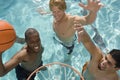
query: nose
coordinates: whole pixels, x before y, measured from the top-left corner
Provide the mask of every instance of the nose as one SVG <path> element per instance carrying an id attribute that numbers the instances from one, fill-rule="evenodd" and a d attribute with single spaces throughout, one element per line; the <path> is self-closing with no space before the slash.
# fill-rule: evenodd
<path id="1" fill-rule="evenodd" d="M 59 11 L 55 11 L 54 10 L 53 15 L 58 15 L 59 13 Z"/>
<path id="2" fill-rule="evenodd" d="M 34 43 L 34 47 L 37 47 L 38 45 L 38 43 Z"/>
<path id="3" fill-rule="evenodd" d="M 105 59 L 103 62 L 104 67 L 107 63 L 107 61 Z"/>

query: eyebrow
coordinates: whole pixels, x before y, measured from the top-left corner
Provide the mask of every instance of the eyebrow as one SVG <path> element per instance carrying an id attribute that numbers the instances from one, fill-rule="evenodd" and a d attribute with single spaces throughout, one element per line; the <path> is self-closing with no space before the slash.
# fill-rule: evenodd
<path id="1" fill-rule="evenodd" d="M 107 56 L 105 56 L 105 58 L 109 64 L 114 65 L 111 61 L 108 60 Z"/>

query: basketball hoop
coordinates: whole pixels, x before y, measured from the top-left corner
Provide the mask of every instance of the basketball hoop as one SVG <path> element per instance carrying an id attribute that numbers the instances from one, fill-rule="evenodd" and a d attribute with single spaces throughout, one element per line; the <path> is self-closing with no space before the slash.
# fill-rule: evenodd
<path id="1" fill-rule="evenodd" d="M 44 80 L 76 80 L 77 77 L 77 80 L 83 80 L 84 80 L 84 79 L 80 72 L 71 66 L 67 64 L 59 62 L 54 62 L 52 63 L 46 64 L 42 66 L 41 66 L 32 72 L 28 78 L 27 79 L 27 80 L 31 80 L 29 79 L 33 76 L 31 75 L 38 74 L 44 77 L 44 79 Z M 45 77 L 45 73 L 41 71 L 47 71 L 48 76 Z M 58 72 L 60 73 L 58 74 L 54 72 L 57 72 L 58 68 L 60 70 Z M 58 75 L 59 75 L 59 77 L 55 76 Z M 39 80 L 43 80 L 43 79 L 39 79 Z M 47 68 L 46 69 L 46 70 L 43 69 Z M 61 76 L 62 78 L 63 79 L 60 78 Z M 55 74 L 52 74 L 53 73 Z M 78 78 L 79 76 L 79 79 Z"/>

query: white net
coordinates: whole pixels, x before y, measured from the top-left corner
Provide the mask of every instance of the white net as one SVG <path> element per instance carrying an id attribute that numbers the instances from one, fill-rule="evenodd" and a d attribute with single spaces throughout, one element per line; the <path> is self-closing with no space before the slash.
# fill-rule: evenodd
<path id="1" fill-rule="evenodd" d="M 31 76 L 35 74 L 36 74 L 35 80 L 84 80 L 84 79 L 78 70 L 77 70 L 71 66 L 67 64 L 58 62 L 52 62 L 54 63 L 50 63 L 42 66 L 38 68 L 34 71 L 33 71 L 29 77 L 28 76 L 27 80 L 30 80 Z"/>

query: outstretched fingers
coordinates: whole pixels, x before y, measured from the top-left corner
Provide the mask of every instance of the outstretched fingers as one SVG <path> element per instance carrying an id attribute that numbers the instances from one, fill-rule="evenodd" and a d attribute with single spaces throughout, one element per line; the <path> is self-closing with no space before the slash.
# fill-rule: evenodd
<path id="1" fill-rule="evenodd" d="M 79 7 L 80 6 L 85 9 L 91 11 L 96 12 L 103 6 L 104 6 L 101 2 L 100 0 L 87 0 L 88 2 L 86 5 L 82 3 L 79 3 Z"/>
<path id="2" fill-rule="evenodd" d="M 87 5 L 82 4 L 84 3 L 79 3 L 79 6 L 85 9 L 87 9 Z"/>

